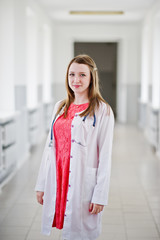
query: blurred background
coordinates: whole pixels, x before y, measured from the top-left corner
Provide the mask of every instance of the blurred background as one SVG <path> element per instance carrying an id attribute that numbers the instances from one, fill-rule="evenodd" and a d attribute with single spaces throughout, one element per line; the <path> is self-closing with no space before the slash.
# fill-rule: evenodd
<path id="1" fill-rule="evenodd" d="M 95 61 L 98 68 L 102 95 L 111 106 L 114 112 L 116 120 L 113 150 L 113 162 L 110 200 L 110 204 L 104 214 L 104 232 L 100 239 L 125 240 L 160 239 L 160 119 L 160 0 L 98 0 L 83 0 L 79 1 L 69 0 L 0 0 L 0 193 L 0 239 L 4 240 L 25 239 L 46 239 L 40 235 L 40 226 L 41 208 L 36 202 L 34 188 L 45 140 L 50 127 L 51 117 L 54 105 L 57 101 L 66 97 L 65 88 L 65 75 L 69 61 L 76 55 L 85 53 L 90 55 Z M 50 239 L 60 239 L 60 233 L 55 229 Z"/>

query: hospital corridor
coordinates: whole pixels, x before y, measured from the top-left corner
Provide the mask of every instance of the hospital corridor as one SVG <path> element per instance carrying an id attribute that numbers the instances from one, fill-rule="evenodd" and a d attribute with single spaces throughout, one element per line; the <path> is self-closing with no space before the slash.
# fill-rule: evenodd
<path id="1" fill-rule="evenodd" d="M 94 226 L 83 222 L 77 228 L 82 233 L 73 239 L 66 229 L 70 222 L 68 218 L 70 200 L 75 199 L 71 192 L 73 178 L 76 174 L 75 185 L 79 178 L 88 173 L 88 178 L 93 180 L 91 192 L 95 199 L 95 191 L 98 181 L 100 169 L 103 157 L 100 151 L 104 151 L 109 166 L 109 159 L 111 159 L 111 169 L 108 199 L 108 203 L 98 216 L 102 215 L 102 224 L 101 233 L 96 240 L 154 240 L 160 240 L 160 67 L 160 0 L 98 0 L 83 0 L 79 1 L 69 0 L 0 0 L 0 240 L 94 240 L 86 234 L 88 226 Z M 74 64 L 82 65 L 90 69 L 89 75 L 92 82 L 99 78 L 99 86 L 102 97 L 112 108 L 115 121 L 113 134 L 112 153 L 110 158 L 111 143 L 108 139 L 108 148 L 104 149 L 105 137 L 113 130 L 108 129 L 105 136 L 105 126 L 113 126 L 105 122 L 101 123 L 97 140 L 92 137 L 100 121 L 97 110 L 93 115 L 78 116 L 78 110 L 72 119 L 70 140 L 64 144 L 72 150 L 68 158 L 70 162 L 68 173 L 69 179 L 67 183 L 68 189 L 66 200 L 66 211 L 64 215 L 64 230 L 52 227 L 51 233 L 48 237 L 41 233 L 43 206 L 37 202 L 35 188 L 42 158 L 48 135 L 51 140 L 47 150 L 54 142 L 56 130 L 53 126 L 59 117 L 52 123 L 55 116 L 53 110 L 57 102 L 68 97 L 69 87 L 75 98 L 84 85 L 82 78 L 74 76 L 74 81 L 83 84 L 72 89 L 70 74 L 66 71 Z M 56 167 L 52 169 L 55 165 L 48 161 L 50 155 L 47 151 L 46 169 L 40 170 L 43 172 L 48 171 L 43 184 L 47 190 L 46 183 L 51 175 L 51 182 L 54 177 L 50 172 L 58 169 L 58 159 L 55 153 Z M 74 62 L 69 66 L 69 62 L 78 55 L 83 56 L 90 55 L 95 62 L 92 72 L 87 64 L 81 64 Z M 88 102 L 74 103 L 70 104 L 78 109 Z M 85 155 L 92 142 L 98 144 L 93 150 Z M 98 160 L 96 165 L 92 166 L 91 162 L 84 163 L 92 157 Z M 79 216 L 83 215 L 83 210 L 79 207 L 71 210 L 72 214 L 81 211 Z M 88 168 L 83 171 L 78 167 L 84 164 Z M 75 142 L 78 135 L 72 136 L 79 131 L 79 140 Z M 84 131 L 75 130 L 82 126 Z M 104 202 L 101 194 L 99 201 Z M 86 158 L 80 158 L 80 152 Z M 94 215 L 92 220 L 100 218 Z M 97 151 L 100 157 L 95 158 Z M 90 185 L 87 181 L 89 192 Z M 76 194 L 81 192 L 76 189 Z M 72 206 L 77 206 L 73 201 Z M 94 233 L 94 228 L 89 233 Z M 103 136 L 104 142 L 100 140 Z M 81 185 L 79 189 L 84 189 Z"/>

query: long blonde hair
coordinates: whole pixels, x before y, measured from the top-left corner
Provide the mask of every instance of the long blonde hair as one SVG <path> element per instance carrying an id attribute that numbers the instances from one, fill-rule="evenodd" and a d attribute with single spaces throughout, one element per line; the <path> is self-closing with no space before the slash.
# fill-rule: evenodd
<path id="1" fill-rule="evenodd" d="M 66 77 L 65 83 L 67 92 L 67 98 L 61 102 L 61 103 L 57 111 L 56 116 L 61 110 L 63 106 L 64 108 L 64 115 L 65 119 L 67 116 L 67 112 L 70 105 L 74 100 L 75 96 L 74 97 L 74 93 L 70 87 L 68 81 L 69 69 L 72 63 L 84 64 L 88 66 L 90 70 L 90 78 L 91 76 L 88 94 L 89 101 L 89 105 L 87 109 L 80 114 L 81 117 L 87 115 L 87 114 L 92 115 L 93 115 L 96 107 L 99 107 L 99 105 L 101 101 L 106 103 L 109 107 L 109 105 L 103 98 L 100 93 L 99 88 L 99 80 L 97 67 L 94 61 L 90 56 L 83 54 L 84 55 L 79 55 L 73 58 L 70 62 L 67 68 Z"/>

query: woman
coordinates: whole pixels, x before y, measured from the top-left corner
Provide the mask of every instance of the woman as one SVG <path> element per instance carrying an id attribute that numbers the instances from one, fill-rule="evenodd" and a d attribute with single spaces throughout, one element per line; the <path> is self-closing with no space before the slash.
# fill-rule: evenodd
<path id="1" fill-rule="evenodd" d="M 42 230 L 43 234 L 49 235 L 52 227 L 63 229 L 63 239 L 70 240 L 94 240 L 100 235 L 101 229 L 101 217 L 104 206 L 108 203 L 109 184 L 110 180 L 112 143 L 113 137 L 114 121 L 114 117 L 112 109 L 105 101 L 100 94 L 99 89 L 99 82 L 96 64 L 90 56 L 86 55 L 79 55 L 72 59 L 68 66 L 66 78 L 67 99 L 59 102 L 55 105 L 52 120 L 51 133 L 49 133 L 43 155 L 35 190 L 37 191 L 37 201 L 43 205 Z"/>

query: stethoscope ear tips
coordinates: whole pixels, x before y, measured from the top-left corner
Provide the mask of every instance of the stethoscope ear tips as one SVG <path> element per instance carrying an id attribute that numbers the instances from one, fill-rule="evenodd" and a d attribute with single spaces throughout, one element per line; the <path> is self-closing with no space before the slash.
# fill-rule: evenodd
<path id="1" fill-rule="evenodd" d="M 95 127 L 96 121 L 96 117 L 94 112 L 94 118 L 93 127 Z M 85 117 L 84 115 L 83 121 L 85 121 L 88 115 L 89 115 L 88 113 Z"/>

